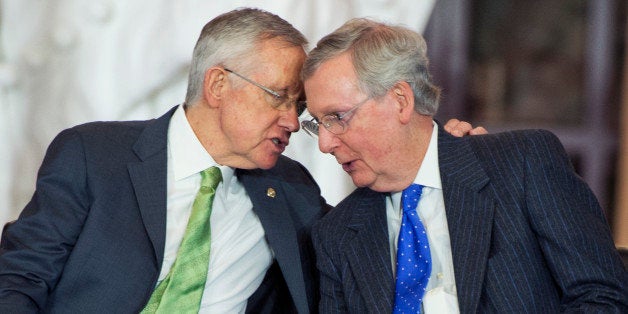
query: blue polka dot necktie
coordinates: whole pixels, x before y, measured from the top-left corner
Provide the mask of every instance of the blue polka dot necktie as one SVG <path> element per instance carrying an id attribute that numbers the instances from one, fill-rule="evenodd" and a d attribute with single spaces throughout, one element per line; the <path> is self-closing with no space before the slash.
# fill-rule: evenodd
<path id="1" fill-rule="evenodd" d="M 394 306 L 393 313 L 421 313 L 421 305 L 431 272 L 431 259 L 427 235 L 424 227 L 418 215 L 417 208 L 422 191 L 423 186 L 416 184 L 412 184 L 402 192 L 402 201 L 403 214 L 398 241 L 395 301 Z"/>

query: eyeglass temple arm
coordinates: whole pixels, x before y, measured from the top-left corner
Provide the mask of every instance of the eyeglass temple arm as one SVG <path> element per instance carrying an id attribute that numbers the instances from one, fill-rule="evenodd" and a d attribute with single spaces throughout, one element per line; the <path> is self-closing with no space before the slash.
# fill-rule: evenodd
<path id="1" fill-rule="evenodd" d="M 231 70 L 227 68 L 224 68 L 224 70 L 235 75 L 248 82 L 258 87 L 277 98 L 281 98 L 281 95 L 274 91 L 266 87 L 261 85 L 258 83 Z"/>

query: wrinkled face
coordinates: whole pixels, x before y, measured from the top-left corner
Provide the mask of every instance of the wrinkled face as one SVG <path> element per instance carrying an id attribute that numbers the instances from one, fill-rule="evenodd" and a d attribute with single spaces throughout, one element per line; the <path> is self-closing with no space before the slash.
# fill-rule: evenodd
<path id="1" fill-rule="evenodd" d="M 397 162 L 402 157 L 396 151 L 399 136 L 398 118 L 394 103 L 389 93 L 378 98 L 368 99 L 368 95 L 359 89 L 357 79 L 349 55 L 344 53 L 322 64 L 313 75 L 304 82 L 304 87 L 307 98 L 308 112 L 320 122 L 322 117 L 329 114 L 341 115 L 366 99 L 365 103 L 342 119 L 346 124 L 345 132 L 338 135 L 330 132 L 320 124 L 318 138 L 319 148 L 322 152 L 332 154 L 342 166 L 343 170 L 349 174 L 356 185 L 360 187 L 368 187 L 377 191 L 385 191 L 389 189 L 391 182 L 395 182 L 399 166 Z"/>
<path id="2" fill-rule="evenodd" d="M 221 108 L 222 112 L 220 121 L 222 130 L 227 140 L 227 150 L 238 160 L 233 164 L 239 168 L 247 169 L 260 168 L 265 169 L 272 168 L 288 144 L 291 133 L 298 131 L 299 127 L 296 110 L 294 106 L 285 111 L 278 110 L 271 105 L 268 93 L 256 86 L 229 72 L 228 79 L 227 104 Z M 295 101 L 302 93 L 302 86 L 299 75 L 306 54 L 301 47 L 288 46 L 284 41 L 277 39 L 270 39 L 259 45 L 259 49 L 254 57 L 254 67 L 247 69 L 239 69 L 238 64 L 230 65 L 230 69 L 262 85 L 289 97 Z"/>

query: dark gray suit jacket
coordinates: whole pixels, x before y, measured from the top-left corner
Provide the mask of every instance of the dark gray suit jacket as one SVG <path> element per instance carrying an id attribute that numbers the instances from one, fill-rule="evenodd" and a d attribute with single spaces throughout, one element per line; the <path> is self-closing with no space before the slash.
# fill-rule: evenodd
<path id="1" fill-rule="evenodd" d="M 574 172 L 558 139 L 547 131 L 520 131 L 491 135 L 454 138 L 439 128 L 439 164 L 450 236 L 459 306 L 461 313 L 557 313 L 561 311 L 628 313 L 628 276 L 616 251 L 603 213 L 590 189 Z M 391 313 L 394 296 L 394 280 L 391 267 L 384 194 L 360 187 L 339 204 L 314 227 L 313 236 L 321 279 L 321 313 Z"/>
<path id="2" fill-rule="evenodd" d="M 16 222 L 6 230 L 0 250 L 0 313 L 24 312 L 93 313 L 135 313 L 140 311 L 148 300 L 157 281 L 163 258 L 166 227 L 167 153 L 167 130 L 174 108 L 163 116 L 151 121 L 90 123 L 62 131 L 50 145 L 38 175 L 36 192 Z M 237 170 L 236 174 L 251 198 L 254 210 L 263 225 L 268 243 L 275 253 L 275 260 L 258 291 L 249 299 L 247 310 L 255 312 L 316 312 L 318 287 L 310 230 L 313 223 L 328 207 L 320 195 L 320 190 L 306 169 L 296 162 L 282 156 L 272 170 Z M 276 191 L 276 197 L 269 197 L 266 190 L 271 187 Z"/>

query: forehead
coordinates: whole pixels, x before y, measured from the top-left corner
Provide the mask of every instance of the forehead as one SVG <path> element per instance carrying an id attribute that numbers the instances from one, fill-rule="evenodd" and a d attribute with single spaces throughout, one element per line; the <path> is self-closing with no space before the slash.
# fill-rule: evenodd
<path id="1" fill-rule="evenodd" d="M 308 103 L 308 110 L 312 113 L 326 113 L 344 109 L 354 103 L 364 98 L 365 93 L 360 90 L 357 77 L 355 73 L 351 58 L 348 53 L 344 53 L 321 64 L 317 70 L 309 78 L 304 81 L 304 87 Z"/>
<path id="2" fill-rule="evenodd" d="M 279 38 L 264 40 L 256 45 L 256 50 L 252 59 L 251 66 L 253 72 L 260 76 L 264 77 L 273 76 L 286 78 L 290 81 L 298 80 L 302 66 L 306 56 L 304 49 L 300 46 L 295 46 Z"/>

